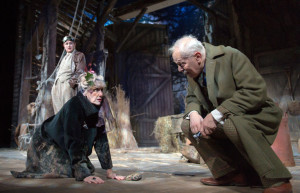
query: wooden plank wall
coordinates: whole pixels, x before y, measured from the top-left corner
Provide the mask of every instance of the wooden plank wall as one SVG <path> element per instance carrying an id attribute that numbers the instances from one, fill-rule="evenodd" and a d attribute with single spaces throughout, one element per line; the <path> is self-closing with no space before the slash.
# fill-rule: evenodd
<path id="1" fill-rule="evenodd" d="M 153 134 L 154 124 L 158 117 L 174 114 L 173 101 L 172 84 L 171 79 L 170 60 L 167 51 L 168 47 L 166 26 L 160 25 L 156 25 L 138 24 L 137 28 L 119 53 L 114 55 L 116 70 L 116 74 L 118 78 L 118 82 L 121 84 L 127 95 L 130 99 L 130 103 L 133 128 L 135 132 L 135 136 L 140 147 L 151 146 L 157 146 L 158 144 Z M 126 24 L 116 30 L 119 32 L 118 37 L 124 37 L 130 25 Z"/>

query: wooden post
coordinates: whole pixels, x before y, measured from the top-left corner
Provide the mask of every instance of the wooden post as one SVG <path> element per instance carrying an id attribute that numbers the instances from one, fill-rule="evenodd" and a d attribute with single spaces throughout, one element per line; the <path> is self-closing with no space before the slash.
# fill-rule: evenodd
<path id="1" fill-rule="evenodd" d="M 100 12 L 97 16 L 97 23 L 89 38 L 83 47 L 83 52 L 85 53 L 89 53 L 93 45 L 94 45 L 93 42 L 95 42 L 95 38 L 97 42 L 96 47 L 97 45 L 97 50 L 101 50 L 102 48 L 100 45 L 99 40 L 101 43 L 101 39 L 105 39 L 104 38 L 104 32 L 103 28 L 106 20 L 108 16 L 115 4 L 116 4 L 117 0 L 113 0 L 109 2 L 109 3 L 101 13 L 100 10 L 101 10 L 101 6 L 103 6 L 103 3 L 99 3 L 99 7 L 96 9 Z M 100 38 L 99 34 L 103 34 L 103 38 L 101 36 Z M 103 44 L 104 46 L 104 43 Z"/>
<path id="2" fill-rule="evenodd" d="M 15 146 L 14 139 L 14 134 L 15 128 L 18 124 L 26 122 L 27 114 L 26 107 L 29 102 L 30 80 L 26 78 L 28 78 L 31 74 L 32 56 L 36 47 L 36 36 L 40 37 L 42 34 L 45 21 L 45 17 L 44 10 L 38 19 L 38 21 L 34 27 L 32 25 L 32 16 L 29 7 L 26 7 L 24 3 L 20 1 L 19 8 L 18 25 L 17 32 L 16 51 L 15 62 L 14 85 L 13 101 L 12 118 L 12 127 L 13 125 L 11 136 L 11 147 Z M 39 32 L 39 34 L 36 33 Z"/>
<path id="3" fill-rule="evenodd" d="M 14 77 L 14 83 L 13 96 L 12 123 L 13 129 L 12 127 L 11 138 L 11 142 L 10 147 L 15 147 L 16 145 L 14 141 L 15 128 L 16 128 L 18 124 L 19 108 L 20 100 L 19 102 L 20 90 L 20 86 L 22 75 L 22 69 L 23 59 L 24 51 L 23 53 L 25 38 L 24 40 L 25 30 L 25 8 L 24 3 L 20 2 L 18 12 L 19 12 L 18 16 L 18 20 L 16 38 L 16 52 L 15 56 Z"/>
<path id="4" fill-rule="evenodd" d="M 51 89 L 52 85 L 46 81 L 51 74 L 55 68 L 56 58 L 56 37 L 57 33 L 56 29 L 57 25 L 57 17 L 58 7 L 61 1 L 62 0 L 51 0 L 48 5 L 45 11 L 45 21 L 43 41 L 43 54 L 42 58 L 41 77 L 39 88 L 38 99 L 37 101 L 36 124 L 39 124 L 46 119 L 54 114 L 54 113 L 51 101 Z"/>
<path id="5" fill-rule="evenodd" d="M 19 102 L 19 106 L 18 123 L 26 123 L 27 113 L 26 107 L 29 103 L 29 98 L 31 83 L 30 85 L 30 80 L 25 78 L 30 76 L 31 72 L 32 56 L 32 42 L 30 41 L 24 51 L 22 66 L 21 80 L 20 89 Z M 26 16 L 25 35 L 25 41 L 29 39 L 31 34 L 32 22 L 31 24 L 32 18 L 31 11 L 29 7 L 26 7 Z"/>
<path id="6" fill-rule="evenodd" d="M 52 0 L 47 7 L 46 12 L 46 20 L 44 29 L 43 46 L 43 55 L 42 62 L 41 77 L 41 81 L 45 81 L 51 74 L 55 68 L 56 60 L 56 37 L 57 33 L 56 29 L 57 25 L 57 18 L 58 6 L 61 1 L 62 0 Z"/>
<path id="7" fill-rule="evenodd" d="M 105 79 L 106 61 L 108 55 L 108 51 L 104 48 L 104 38 L 105 34 L 104 29 L 104 24 L 109 14 L 117 1 L 113 0 L 109 2 L 109 3 L 103 10 L 102 12 L 97 15 L 97 23 L 95 27 L 93 32 L 87 42 L 88 42 L 85 47 L 84 45 L 84 50 L 85 52 L 89 52 L 93 44 L 90 42 L 94 42 L 96 38 L 96 50 L 93 54 L 94 63 L 96 64 L 96 70 L 95 68 L 96 73 L 102 75 Z M 100 3 L 98 9 L 101 10 L 101 6 L 103 6 L 104 5 Z"/>

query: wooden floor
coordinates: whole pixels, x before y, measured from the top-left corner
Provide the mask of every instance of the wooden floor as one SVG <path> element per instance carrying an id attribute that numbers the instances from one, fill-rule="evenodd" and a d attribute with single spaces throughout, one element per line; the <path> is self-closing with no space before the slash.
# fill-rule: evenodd
<path id="1" fill-rule="evenodd" d="M 205 165 L 187 163 L 181 159 L 181 154 L 177 153 L 163 154 L 165 153 L 159 153 L 159 149 L 153 148 L 141 148 L 137 150 L 111 150 L 114 167 L 114 171 L 121 175 L 127 175 L 136 172 L 142 173 L 143 179 L 137 182 L 129 181 L 125 181 L 107 180 L 105 176 L 105 171 L 101 169 L 100 165 L 95 154 L 91 155 L 91 160 L 96 168 L 96 174 L 106 181 L 104 184 L 86 184 L 82 182 L 77 182 L 74 178 L 54 179 L 16 179 L 11 176 L 10 170 L 14 170 L 21 171 L 25 169 L 26 152 L 13 149 L 0 149 L 0 193 L 63 193 L 67 192 L 78 193 L 103 193 L 107 192 L 112 193 L 141 193 L 155 193 L 159 192 L 166 193 L 179 193 L 190 192 L 213 193 L 258 193 L 262 192 L 262 188 L 238 187 L 231 186 L 215 187 L 202 185 L 199 181 L 200 178 L 210 176 L 210 172 Z M 295 155 L 296 166 L 288 168 L 294 176 L 292 182 L 294 193 L 300 192 L 300 156 Z"/>

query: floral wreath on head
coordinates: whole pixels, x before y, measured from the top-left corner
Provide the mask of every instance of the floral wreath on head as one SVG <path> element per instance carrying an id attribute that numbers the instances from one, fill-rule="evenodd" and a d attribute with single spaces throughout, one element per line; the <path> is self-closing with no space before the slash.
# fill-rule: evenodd
<path id="1" fill-rule="evenodd" d="M 95 85 L 93 80 L 95 72 L 95 70 L 94 72 L 91 68 L 86 74 L 85 78 L 87 82 L 87 84 L 90 88 L 91 87 Z"/>

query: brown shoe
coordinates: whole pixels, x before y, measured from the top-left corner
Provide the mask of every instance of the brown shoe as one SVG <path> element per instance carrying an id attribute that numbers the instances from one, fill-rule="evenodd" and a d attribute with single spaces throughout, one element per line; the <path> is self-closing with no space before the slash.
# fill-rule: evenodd
<path id="1" fill-rule="evenodd" d="M 265 193 L 292 193 L 292 186 L 290 182 L 286 183 L 284 183 L 279 186 L 278 186 L 267 188 L 262 192 Z"/>
<path id="2" fill-rule="evenodd" d="M 239 173 L 240 174 L 229 174 L 222 177 L 216 179 L 212 177 L 208 178 L 204 178 L 200 179 L 200 183 L 201 182 L 206 185 L 217 186 L 247 186 L 248 184 L 248 183 L 245 176 L 243 174 Z"/>

